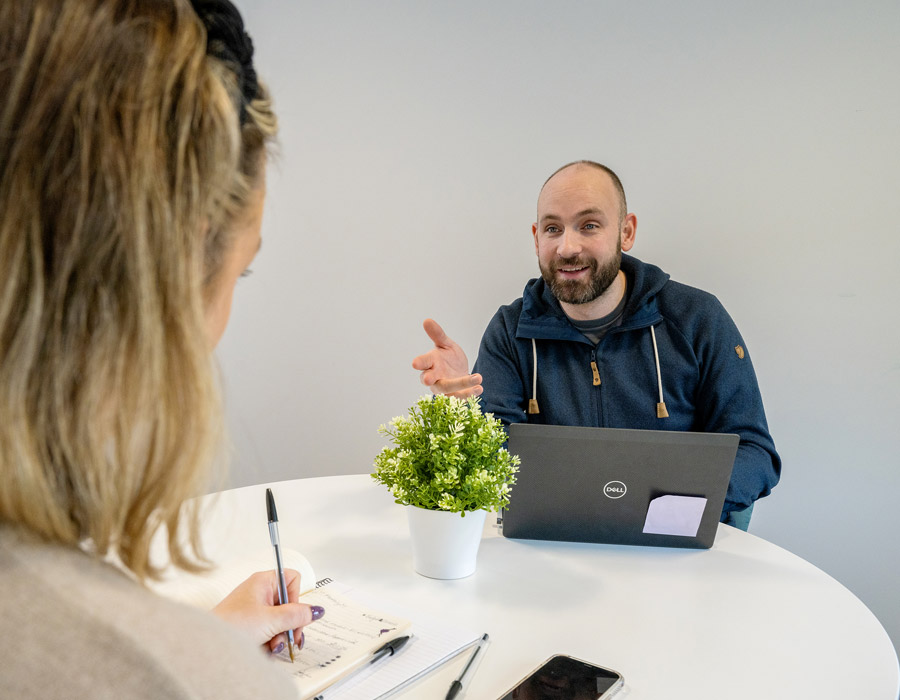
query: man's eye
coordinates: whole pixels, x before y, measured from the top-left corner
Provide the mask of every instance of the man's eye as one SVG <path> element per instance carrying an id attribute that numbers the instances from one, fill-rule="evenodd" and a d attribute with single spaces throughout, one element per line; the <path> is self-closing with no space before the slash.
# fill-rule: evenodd
<path id="1" fill-rule="evenodd" d="M 583 226 L 584 229 L 590 230 L 594 230 L 599 228 L 599 226 L 595 223 L 588 223 Z"/>
<path id="2" fill-rule="evenodd" d="M 546 233 L 550 233 L 552 234 L 559 233 L 559 228 L 555 226 L 548 226 L 545 230 Z"/>

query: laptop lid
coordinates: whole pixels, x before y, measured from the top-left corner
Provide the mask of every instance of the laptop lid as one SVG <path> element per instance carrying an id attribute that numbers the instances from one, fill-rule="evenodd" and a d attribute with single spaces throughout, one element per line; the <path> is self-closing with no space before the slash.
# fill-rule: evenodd
<path id="1" fill-rule="evenodd" d="M 599 428 L 528 424 L 510 424 L 508 450 L 522 459 L 515 486 L 511 490 L 509 507 L 502 512 L 502 535 L 511 538 L 693 548 L 711 548 L 715 537 L 740 437 L 734 434 Z"/>

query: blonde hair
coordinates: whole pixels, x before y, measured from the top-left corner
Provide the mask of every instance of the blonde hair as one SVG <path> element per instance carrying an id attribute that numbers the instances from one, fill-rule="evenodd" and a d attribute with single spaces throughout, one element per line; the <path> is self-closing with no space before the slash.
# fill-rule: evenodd
<path id="1" fill-rule="evenodd" d="M 23 527 L 50 541 L 89 548 L 99 556 L 113 552 L 140 580 L 158 573 L 149 560 L 150 540 L 161 525 L 167 526 L 170 557 L 175 564 L 192 569 L 198 553 L 197 512 L 180 510 L 185 499 L 201 492 L 222 438 L 220 399 L 204 322 L 206 294 L 231 243 L 229 233 L 257 178 L 265 145 L 275 131 L 275 118 L 263 86 L 243 108 L 234 67 L 207 52 L 205 27 L 187 0 L 18 0 L 0 3 L 0 252 L 0 521 Z M 180 543 L 179 525 L 186 516 L 188 545 Z"/>

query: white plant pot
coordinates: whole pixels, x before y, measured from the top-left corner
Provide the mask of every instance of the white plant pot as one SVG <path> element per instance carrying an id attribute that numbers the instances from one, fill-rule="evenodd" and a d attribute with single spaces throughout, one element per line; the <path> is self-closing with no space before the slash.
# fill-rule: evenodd
<path id="1" fill-rule="evenodd" d="M 477 554 L 482 536 L 486 514 L 486 510 L 468 511 L 465 517 L 456 512 L 428 510 L 412 506 L 406 506 L 412 545 L 414 569 L 423 576 L 438 579 L 457 579 L 469 576 L 475 571 Z"/>

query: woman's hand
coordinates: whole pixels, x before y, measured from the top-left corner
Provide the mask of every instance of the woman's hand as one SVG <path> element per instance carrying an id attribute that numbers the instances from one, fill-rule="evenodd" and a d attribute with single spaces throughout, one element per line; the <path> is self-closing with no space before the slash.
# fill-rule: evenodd
<path id="1" fill-rule="evenodd" d="M 310 606 L 298 603 L 300 584 L 300 574 L 294 569 L 284 569 L 289 603 L 279 606 L 278 583 L 274 570 L 255 573 L 238 586 L 211 611 L 233 625 L 243 630 L 257 643 L 266 647 L 273 653 L 280 653 L 287 644 L 286 630 L 293 630 L 295 643 L 302 649 L 304 639 L 302 628 L 324 615 L 324 609 L 319 606 Z"/>

